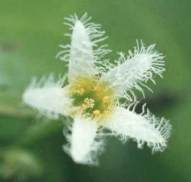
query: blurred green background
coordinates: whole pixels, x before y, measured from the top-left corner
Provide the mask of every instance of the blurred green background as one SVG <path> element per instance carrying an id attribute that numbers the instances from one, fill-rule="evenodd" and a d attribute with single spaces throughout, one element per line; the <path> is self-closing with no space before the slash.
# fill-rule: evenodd
<path id="1" fill-rule="evenodd" d="M 191 1 L 187 0 L 143 0 L 29 0 L 0 0 L 0 182 L 73 182 L 79 181 L 106 182 L 174 182 L 191 182 L 191 73 L 191 47 L 190 43 L 191 25 Z M 111 55 L 112 59 L 118 58 L 115 52 L 122 51 L 126 52 L 135 45 L 135 39 L 141 39 L 147 44 L 156 43 L 159 50 L 166 55 L 166 71 L 162 80 L 157 78 L 157 86 L 152 85 L 155 94 L 147 93 L 146 101 L 151 111 L 160 116 L 164 116 L 170 120 L 173 127 L 172 135 L 169 141 L 169 146 L 165 152 L 152 155 L 150 150 L 146 147 L 142 150 L 138 150 L 135 143 L 130 141 L 124 145 L 115 138 L 108 139 L 106 150 L 100 159 L 100 167 L 90 167 L 75 164 L 62 150 L 62 145 L 66 142 L 62 132 L 62 118 L 58 121 L 50 121 L 36 115 L 34 111 L 24 106 L 21 100 L 21 95 L 33 76 L 40 77 L 45 74 L 51 73 L 60 74 L 66 71 L 63 62 L 57 60 L 55 56 L 59 50 L 58 45 L 64 42 L 68 44 L 68 40 L 63 34 L 69 30 L 63 23 L 64 17 L 76 13 L 81 16 L 85 11 L 93 17 L 93 21 L 102 24 L 110 38 L 106 41 L 113 51 Z"/>

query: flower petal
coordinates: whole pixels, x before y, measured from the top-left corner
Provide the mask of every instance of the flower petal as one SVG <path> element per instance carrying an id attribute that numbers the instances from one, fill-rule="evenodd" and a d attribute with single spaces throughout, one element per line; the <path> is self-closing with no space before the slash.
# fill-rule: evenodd
<path id="1" fill-rule="evenodd" d="M 68 115 L 69 114 L 69 110 L 71 106 L 71 102 L 68 96 L 67 95 L 67 87 L 63 88 L 59 82 L 53 82 L 49 80 L 51 79 L 47 79 L 45 82 L 41 80 L 39 83 L 32 83 L 25 91 L 23 95 L 23 101 L 28 105 L 36 109 L 37 109 L 42 113 L 49 117 L 58 117 L 58 114 Z M 43 82 L 43 86 L 42 84 L 41 82 Z"/>
<path id="2" fill-rule="evenodd" d="M 77 20 L 74 26 L 72 36 L 71 48 L 70 53 L 69 72 L 69 79 L 70 81 L 74 78 L 80 74 L 84 74 L 91 75 L 95 74 L 94 58 L 93 55 L 92 44 L 88 35 L 88 33 L 85 27 L 81 21 L 79 20 Z"/>
<path id="3" fill-rule="evenodd" d="M 97 24 L 90 22 L 91 18 L 85 13 L 80 19 L 77 15 L 71 16 L 68 18 L 66 18 L 67 22 L 66 23 L 70 28 L 72 30 L 72 34 L 66 34 L 69 35 L 71 39 L 71 45 L 61 45 L 61 49 L 62 47 L 64 49 L 58 53 L 58 57 L 60 57 L 60 59 L 64 61 L 69 62 L 69 73 L 68 77 L 70 82 L 80 75 L 86 75 L 90 76 L 94 75 L 98 73 L 98 70 L 95 65 L 96 61 L 100 66 L 100 60 L 104 61 L 103 60 L 103 57 L 108 53 L 110 52 L 106 45 L 99 46 L 99 43 L 106 39 L 106 37 L 104 37 L 105 32 L 101 30 L 101 26 Z"/>
<path id="4" fill-rule="evenodd" d="M 97 164 L 96 158 L 97 156 L 98 149 L 100 149 L 101 145 L 100 141 L 96 139 L 98 127 L 96 122 L 90 119 L 86 119 L 79 116 L 77 116 L 74 120 L 74 122 L 71 128 L 71 134 L 65 136 L 68 138 L 69 146 L 64 146 L 65 151 L 69 154 L 76 163 L 87 164 L 93 165 Z"/>
<path id="5" fill-rule="evenodd" d="M 149 90 L 151 89 L 147 87 L 145 83 L 149 80 L 151 80 L 154 84 L 155 82 L 153 79 L 153 75 L 156 74 L 162 77 L 162 73 L 165 69 L 164 68 L 165 63 L 164 62 L 162 54 L 159 53 L 154 50 L 155 45 L 151 45 L 146 48 L 143 44 L 142 42 L 140 46 L 138 43 L 137 47 L 135 47 L 133 52 L 129 51 L 129 55 L 130 56 L 126 57 L 122 53 L 118 61 L 120 64 L 112 69 L 101 78 L 108 81 L 109 81 L 114 89 L 116 90 L 119 96 L 124 96 L 126 93 L 126 91 L 130 91 L 131 93 L 130 89 L 134 88 L 140 91 L 144 94 L 142 87 L 148 88 Z"/>
<path id="6" fill-rule="evenodd" d="M 138 147 L 142 147 L 145 142 L 150 147 L 151 147 L 153 152 L 158 151 L 163 151 L 167 145 L 167 138 L 168 140 L 170 134 L 171 126 L 164 118 L 158 119 L 160 118 L 157 118 L 148 111 L 147 112 L 146 114 L 140 113 L 142 114 L 137 114 L 133 111 L 128 110 L 121 107 L 117 107 L 111 119 L 106 122 L 106 127 L 112 131 L 117 135 L 121 136 L 123 140 L 124 139 L 132 138 L 133 139 L 138 142 Z"/>

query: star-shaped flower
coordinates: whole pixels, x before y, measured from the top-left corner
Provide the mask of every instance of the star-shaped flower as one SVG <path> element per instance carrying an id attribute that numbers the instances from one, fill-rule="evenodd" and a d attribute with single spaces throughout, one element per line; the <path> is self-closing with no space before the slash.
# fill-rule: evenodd
<path id="1" fill-rule="evenodd" d="M 142 112 L 138 115 L 135 111 L 136 101 L 135 90 L 139 90 L 144 94 L 142 87 L 150 89 L 146 84 L 150 79 L 154 83 L 153 77 L 155 74 L 161 77 L 164 70 L 164 64 L 163 55 L 154 50 L 154 45 L 147 46 L 146 48 L 142 42 L 137 44 L 133 51 L 129 51 L 128 57 L 121 53 L 118 60 L 111 62 L 105 58 L 106 54 L 110 52 L 106 45 L 99 46 L 99 43 L 105 39 L 104 34 L 105 32 L 101 30 L 101 26 L 90 22 L 91 18 L 84 14 L 80 19 L 76 15 L 66 18 L 68 24 L 72 31 L 69 35 L 71 39 L 71 45 L 60 46 L 65 49 L 59 53 L 59 57 L 63 60 L 68 62 L 68 70 L 67 81 L 63 82 L 63 80 L 54 81 L 50 77 L 46 80 L 31 84 L 26 90 L 23 96 L 24 102 L 48 116 L 56 116 L 63 115 L 73 119 L 72 123 L 68 126 L 69 132 L 65 133 L 69 143 L 64 148 L 70 155 L 75 162 L 85 164 L 95 164 L 97 155 L 103 150 L 103 137 L 107 135 L 117 135 L 121 140 L 126 140 L 131 138 L 138 143 L 138 147 L 142 147 L 145 142 L 154 151 L 163 151 L 167 145 L 167 139 L 169 138 L 171 126 L 168 121 L 163 118 L 158 118 L 153 115 L 143 106 Z"/>

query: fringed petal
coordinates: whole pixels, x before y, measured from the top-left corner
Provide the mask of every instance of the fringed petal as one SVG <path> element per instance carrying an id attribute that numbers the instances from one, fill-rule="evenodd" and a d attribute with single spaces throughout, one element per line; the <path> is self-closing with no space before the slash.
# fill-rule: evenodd
<path id="1" fill-rule="evenodd" d="M 80 75 L 86 75 L 90 76 L 94 75 L 98 73 L 98 69 L 96 69 L 96 65 L 100 65 L 101 61 L 103 61 L 103 57 L 108 53 L 110 52 L 106 45 L 99 46 L 99 42 L 103 41 L 107 37 L 104 37 L 105 32 L 101 30 L 101 26 L 99 24 L 95 24 L 91 22 L 90 23 L 91 17 L 88 17 L 86 13 L 80 18 L 76 15 L 66 18 L 67 22 L 66 23 L 70 28 L 72 30 L 72 34 L 66 34 L 69 35 L 71 39 L 71 45 L 61 45 L 62 51 L 58 53 L 58 57 L 62 60 L 69 62 L 69 73 L 68 77 L 70 82 Z"/>
<path id="2" fill-rule="evenodd" d="M 98 138 L 97 131 L 98 133 L 98 127 L 96 122 L 90 119 L 78 116 L 74 118 L 74 121 L 71 127 L 69 132 L 65 132 L 66 137 L 68 140 L 68 145 L 64 145 L 64 150 L 69 154 L 76 163 L 92 165 L 94 165 L 98 164 L 97 160 L 97 156 L 100 151 L 102 151 L 102 147 L 103 147 L 102 143 Z"/>
<path id="3" fill-rule="evenodd" d="M 60 80 L 56 81 L 54 79 L 51 75 L 47 78 L 43 78 L 39 81 L 33 81 L 25 91 L 23 95 L 23 99 L 24 103 L 36 109 L 41 113 L 44 114 L 48 117 L 55 118 L 57 118 L 59 114 L 66 115 L 68 115 L 71 107 L 71 101 L 68 96 L 67 89 L 68 88 L 62 88 L 63 84 Z"/>
<path id="4" fill-rule="evenodd" d="M 118 135 L 121 139 L 126 141 L 127 139 L 131 138 L 137 142 L 139 148 L 141 148 L 145 142 L 149 147 L 151 147 L 153 152 L 158 151 L 162 151 L 166 148 L 167 144 L 167 140 L 170 136 L 171 126 L 168 121 L 163 118 L 158 118 L 153 115 L 147 110 L 145 114 L 143 112 L 140 114 L 135 113 L 134 110 L 130 111 L 129 109 L 125 109 L 121 107 L 117 107 L 112 117 L 107 121 L 105 126 L 112 131 L 114 135 Z"/>
<path id="5" fill-rule="evenodd" d="M 160 76 L 161 77 L 164 70 L 165 62 L 164 62 L 162 54 L 155 51 L 155 45 L 151 45 L 147 47 L 146 48 L 142 42 L 141 41 L 140 46 L 138 42 L 137 45 L 134 49 L 134 51 L 129 51 L 129 56 L 125 56 L 121 53 L 120 57 L 117 63 L 118 65 L 103 75 L 102 79 L 103 79 L 109 82 L 113 88 L 117 91 L 118 95 L 121 96 L 129 98 L 130 95 L 134 97 L 134 94 L 131 89 L 135 89 L 140 91 L 144 94 L 143 88 L 147 88 L 147 89 L 151 90 L 146 84 L 147 81 L 150 80 L 154 83 L 155 83 L 153 77 L 155 74 Z"/>

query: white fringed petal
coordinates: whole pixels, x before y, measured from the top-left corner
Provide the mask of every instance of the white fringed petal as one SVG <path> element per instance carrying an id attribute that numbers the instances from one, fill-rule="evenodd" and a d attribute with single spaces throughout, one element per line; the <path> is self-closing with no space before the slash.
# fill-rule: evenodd
<path id="1" fill-rule="evenodd" d="M 98 127 L 96 122 L 91 120 L 91 119 L 86 118 L 86 119 L 79 116 L 78 115 L 75 119 L 74 117 L 74 121 L 71 128 L 71 134 L 68 136 L 67 137 L 69 141 L 70 144 L 68 148 L 65 145 L 65 150 L 72 158 L 76 163 L 87 164 L 91 164 L 89 165 L 96 164 L 96 154 L 99 148 L 100 147 L 101 147 L 99 142 L 95 140 L 97 135 L 97 131 Z"/>
<path id="2" fill-rule="evenodd" d="M 146 85 L 145 83 L 149 80 L 151 80 L 154 84 L 155 82 L 153 79 L 153 75 L 156 74 L 162 77 L 162 74 L 165 69 L 164 66 L 165 65 L 162 54 L 161 54 L 154 50 L 155 45 L 151 45 L 146 48 L 143 44 L 142 42 L 140 46 L 138 43 L 137 47 L 135 47 L 133 52 L 129 51 L 129 55 L 130 56 L 126 57 L 122 53 L 118 61 L 119 65 L 115 67 L 103 75 L 102 79 L 108 81 L 111 85 L 117 92 L 119 96 L 124 96 L 126 92 L 126 91 L 130 91 L 132 94 L 132 90 L 129 90 L 134 88 L 140 91 L 144 94 L 142 87 L 145 87 L 149 89 Z"/>
<path id="3" fill-rule="evenodd" d="M 58 82 L 56 83 L 51 82 L 53 81 L 45 80 L 47 81 L 43 83 L 43 85 L 40 83 L 32 83 L 25 91 L 23 95 L 23 99 L 24 103 L 38 110 L 42 113 L 49 117 L 56 117 L 59 115 L 57 114 L 68 115 L 69 113 L 69 111 L 71 107 L 71 101 L 68 96 L 68 94 L 67 87 L 63 88 L 61 86 Z"/>
<path id="4" fill-rule="evenodd" d="M 79 74 L 84 75 L 94 75 L 95 73 L 94 57 L 93 55 L 92 44 L 88 35 L 88 33 L 85 27 L 81 21 L 79 20 L 77 20 L 73 28 L 73 32 L 71 38 L 72 39 L 71 42 L 70 57 L 69 66 L 69 74 L 68 72 L 69 81 L 71 81 L 76 78 Z"/>
<path id="5" fill-rule="evenodd" d="M 105 37 L 105 31 L 102 31 L 101 26 L 97 24 L 90 22 L 91 18 L 90 16 L 89 18 L 86 12 L 80 19 L 77 15 L 69 16 L 71 17 L 65 18 L 66 22 L 65 24 L 69 26 L 72 32 L 71 34 L 65 34 L 71 38 L 71 45 L 63 45 L 59 46 L 64 49 L 63 50 L 59 52 L 57 56 L 62 60 L 68 62 L 69 64 L 69 71 L 68 75 L 69 81 L 70 82 L 80 75 L 86 75 L 91 76 L 97 74 L 99 69 L 99 71 L 103 69 L 103 68 L 102 64 L 105 56 L 106 55 L 111 51 L 108 49 L 106 44 L 100 45 L 98 44 L 103 41 L 108 37 Z M 101 66 L 96 68 L 95 64 Z"/>
<path id="6" fill-rule="evenodd" d="M 117 107 L 112 117 L 106 123 L 105 127 L 106 127 L 111 130 L 114 134 L 119 135 L 122 139 L 127 140 L 125 139 L 131 138 L 135 140 L 138 144 L 138 147 L 142 147 L 142 146 L 145 142 L 150 147 L 151 147 L 153 152 L 158 151 L 163 151 L 167 145 L 167 138 L 168 140 L 170 134 L 171 126 L 164 118 L 158 119 L 160 118 L 157 118 L 148 111 L 147 112 L 146 114 L 137 114 L 133 111 L 128 110 L 121 107 Z"/>

